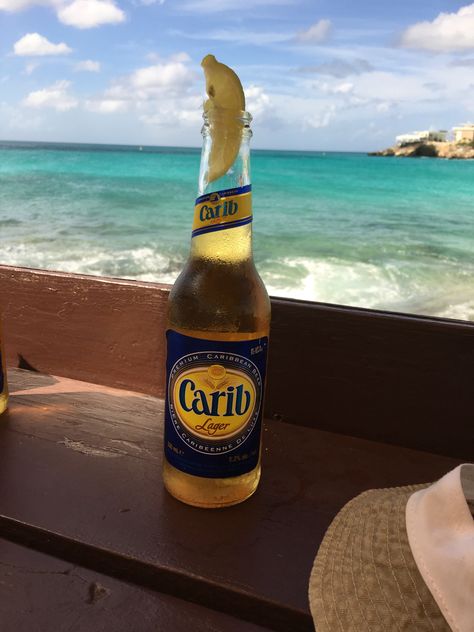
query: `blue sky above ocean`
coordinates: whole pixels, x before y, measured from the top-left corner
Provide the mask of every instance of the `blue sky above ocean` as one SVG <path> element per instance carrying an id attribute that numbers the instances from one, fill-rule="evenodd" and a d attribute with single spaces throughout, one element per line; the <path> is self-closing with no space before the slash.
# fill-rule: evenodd
<path id="1" fill-rule="evenodd" d="M 473 118 L 474 5 L 450 0 L 399 0 L 395 3 L 381 0 L 103 0 L 0 0 L 0 139 L 8 140 L 121 143 L 146 145 L 200 146 L 199 132 L 204 83 L 199 62 L 209 51 L 238 71 L 246 91 L 248 107 L 254 117 L 254 147 L 306 150 L 368 150 L 390 145 L 396 134 L 429 127 L 447 129 Z"/>

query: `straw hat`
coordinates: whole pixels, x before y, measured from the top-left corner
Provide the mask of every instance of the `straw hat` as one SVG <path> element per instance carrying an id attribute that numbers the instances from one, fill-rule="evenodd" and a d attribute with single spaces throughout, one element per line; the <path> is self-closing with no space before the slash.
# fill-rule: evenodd
<path id="1" fill-rule="evenodd" d="M 367 491 L 350 501 L 339 513 L 330 526 L 319 549 L 311 575 L 309 591 L 310 606 L 317 632 L 470 632 L 474 632 L 474 522 L 472 514 L 474 507 L 474 464 L 466 464 L 458 467 L 433 484 Z"/>

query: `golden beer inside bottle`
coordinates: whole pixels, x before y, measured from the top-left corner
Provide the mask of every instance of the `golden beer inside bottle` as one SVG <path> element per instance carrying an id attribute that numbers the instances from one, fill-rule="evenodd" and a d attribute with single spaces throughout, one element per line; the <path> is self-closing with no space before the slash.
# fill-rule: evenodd
<path id="1" fill-rule="evenodd" d="M 193 236 L 190 257 L 171 291 L 168 306 L 168 329 L 198 339 L 212 341 L 250 341 L 268 336 L 270 320 L 270 302 L 264 286 L 255 268 L 252 253 L 252 223 L 244 224 Z M 213 424 L 209 431 L 231 436 L 247 423 L 247 400 L 239 399 L 237 412 L 242 414 L 242 422 L 227 425 L 225 415 L 229 406 L 228 420 L 237 400 L 232 399 L 234 384 L 231 378 L 226 386 L 224 379 L 226 368 L 215 361 L 194 378 L 185 383 L 186 373 L 176 385 L 183 396 L 186 410 L 184 421 L 195 425 L 190 429 L 196 434 L 201 433 L 211 439 L 215 436 L 205 432 L 208 425 Z M 165 457 L 163 474 L 165 486 L 172 495 L 185 503 L 201 507 L 221 507 L 239 503 L 254 494 L 260 478 L 260 457 L 252 471 L 236 476 L 213 478 L 193 475 L 176 468 Z M 199 195 L 250 185 L 249 143 L 251 135 L 249 127 L 250 116 L 239 111 L 236 116 L 240 122 L 240 146 L 237 158 L 229 171 L 216 182 L 209 183 L 207 178 L 209 157 L 213 140 L 208 128 L 212 123 L 212 113 L 205 115 L 204 142 L 202 154 Z M 212 384 L 214 397 L 209 393 L 205 402 L 193 396 L 206 378 Z M 204 417 L 213 421 L 196 423 L 193 419 L 193 404 L 199 413 L 204 405 L 206 412 L 217 414 Z M 243 380 L 244 391 L 253 396 L 252 386 Z"/>

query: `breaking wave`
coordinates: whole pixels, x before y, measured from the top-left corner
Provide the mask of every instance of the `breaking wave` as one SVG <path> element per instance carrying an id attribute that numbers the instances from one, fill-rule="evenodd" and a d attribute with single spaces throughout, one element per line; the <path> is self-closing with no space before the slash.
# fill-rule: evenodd
<path id="1" fill-rule="evenodd" d="M 464 273 L 454 266 L 437 270 L 418 264 L 400 266 L 390 262 L 379 264 L 333 258 L 286 257 L 260 260 L 257 265 L 270 295 L 274 296 L 408 313 L 425 314 L 447 318 L 474 320 L 474 294 L 471 271 Z M 172 284 L 182 268 L 185 257 L 175 253 L 163 253 L 156 247 L 149 246 L 122 250 L 113 248 L 107 249 L 97 247 L 58 249 L 57 245 L 48 249 L 29 243 L 0 246 L 0 260 L 11 265 L 24 266 L 69 272 Z"/>

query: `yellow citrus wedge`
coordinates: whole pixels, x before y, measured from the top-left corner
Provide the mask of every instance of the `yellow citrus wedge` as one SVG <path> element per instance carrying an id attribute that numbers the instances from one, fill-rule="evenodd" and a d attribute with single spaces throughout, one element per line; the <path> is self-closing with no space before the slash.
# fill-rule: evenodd
<path id="1" fill-rule="evenodd" d="M 241 143 L 243 122 L 239 119 L 239 113 L 245 110 L 245 97 L 241 83 L 236 73 L 229 67 L 217 61 L 213 55 L 208 55 L 200 62 L 205 74 L 206 84 L 206 90 L 208 97 L 204 105 L 204 111 L 208 113 L 211 139 L 212 143 L 209 159 L 208 179 L 209 183 L 225 175 L 231 167 L 237 157 Z"/>
<path id="2" fill-rule="evenodd" d="M 235 72 L 227 66 L 217 61 L 213 55 L 208 55 L 202 59 L 201 65 L 204 70 L 206 82 L 206 91 L 209 97 L 209 106 L 236 110 L 241 111 L 245 110 L 245 98 L 242 86 L 239 78 Z"/>

